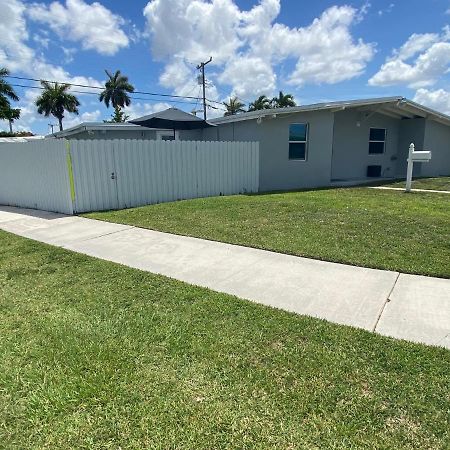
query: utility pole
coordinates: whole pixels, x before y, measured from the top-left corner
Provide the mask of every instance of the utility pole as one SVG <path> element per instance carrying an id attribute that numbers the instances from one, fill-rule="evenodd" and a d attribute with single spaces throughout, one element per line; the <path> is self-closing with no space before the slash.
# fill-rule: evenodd
<path id="1" fill-rule="evenodd" d="M 203 89 L 203 105 L 204 119 L 206 122 L 207 117 L 206 108 L 206 91 L 205 70 L 205 66 L 211 62 L 212 61 L 212 57 L 210 57 L 208 61 L 200 63 L 197 67 L 198 70 L 201 70 L 202 83 Z"/>

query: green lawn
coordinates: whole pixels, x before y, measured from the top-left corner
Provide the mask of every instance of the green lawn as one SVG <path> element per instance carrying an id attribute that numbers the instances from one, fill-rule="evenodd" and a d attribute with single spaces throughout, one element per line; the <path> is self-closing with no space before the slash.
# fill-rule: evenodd
<path id="1" fill-rule="evenodd" d="M 412 184 L 412 189 L 422 189 L 444 191 L 450 191 L 450 177 L 440 177 L 438 178 L 423 178 L 413 179 Z M 405 181 L 396 181 L 398 182 L 390 183 L 386 184 L 386 186 L 391 187 L 398 187 L 405 188 Z"/>
<path id="2" fill-rule="evenodd" d="M 135 225 L 141 227 L 265 249 L 296 255 L 363 266 L 450 278 L 450 196 L 446 194 L 412 193 L 408 194 L 395 191 L 383 191 L 366 188 L 350 188 L 295 192 L 208 198 L 168 203 L 124 210 L 85 214 L 90 218 Z"/>
<path id="3" fill-rule="evenodd" d="M 7 449 L 300 449 L 309 448 L 360 449 L 448 449 L 450 444 L 449 351 L 385 338 L 370 333 L 272 309 L 162 277 L 117 265 L 0 232 L 0 447 Z"/>

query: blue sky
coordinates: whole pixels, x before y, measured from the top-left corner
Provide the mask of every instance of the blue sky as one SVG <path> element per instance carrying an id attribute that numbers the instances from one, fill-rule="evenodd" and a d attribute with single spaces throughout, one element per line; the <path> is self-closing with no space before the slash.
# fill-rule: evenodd
<path id="1" fill-rule="evenodd" d="M 248 102 L 262 94 L 272 97 L 279 89 L 293 94 L 299 104 L 323 101 L 401 95 L 450 114 L 450 0 L 352 0 L 346 1 L 314 0 L 207 0 L 98 1 L 72 0 L 30 2 L 21 0 L 0 0 L 0 35 L 0 66 L 8 67 L 15 76 L 62 81 L 97 86 L 105 81 L 104 69 L 122 70 L 139 91 L 195 96 L 199 95 L 196 64 L 212 55 L 214 60 L 207 68 L 208 87 L 207 98 L 221 102 L 233 94 Z M 56 123 L 55 119 L 39 117 L 34 106 L 38 89 L 16 87 L 21 98 L 22 118 L 14 125 L 19 129 L 47 133 L 49 123 Z M 65 120 L 66 127 L 85 121 L 100 121 L 112 114 L 91 94 L 78 94 L 81 102 L 79 117 L 68 115 Z M 128 114 L 137 116 L 173 105 L 189 111 L 202 105 L 168 102 L 167 98 L 136 95 Z M 37 86 L 34 82 L 10 80 L 18 85 Z M 221 109 L 208 109 L 209 117 L 222 114 Z M 6 129 L 8 124 L 1 122 L 0 129 Z"/>

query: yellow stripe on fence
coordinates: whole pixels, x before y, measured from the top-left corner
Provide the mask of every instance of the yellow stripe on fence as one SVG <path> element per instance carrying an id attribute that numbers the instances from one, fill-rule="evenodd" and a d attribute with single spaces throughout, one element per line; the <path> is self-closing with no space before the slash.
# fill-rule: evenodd
<path id="1" fill-rule="evenodd" d="M 71 197 L 73 204 L 75 201 L 75 186 L 73 172 L 72 162 L 70 150 L 70 145 L 69 141 L 66 141 L 66 155 L 68 174 L 69 178 L 70 188 Z"/>

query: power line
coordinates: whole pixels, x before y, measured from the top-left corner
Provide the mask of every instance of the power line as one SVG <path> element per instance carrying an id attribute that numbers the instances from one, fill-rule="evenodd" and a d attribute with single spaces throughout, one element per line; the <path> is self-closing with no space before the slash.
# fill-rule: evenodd
<path id="1" fill-rule="evenodd" d="M 97 86 L 87 85 L 65 82 L 32 78 L 8 75 L 4 77 L 20 80 L 39 82 L 43 81 L 49 83 L 53 83 L 66 84 L 70 86 L 85 88 L 90 89 L 104 90 L 106 88 L 103 86 Z M 172 94 L 158 93 L 142 91 L 134 91 L 134 93 L 144 95 L 163 97 L 172 98 L 189 99 L 194 100 L 199 100 L 199 97 L 187 96 L 178 95 Z M 220 102 L 214 100 L 206 99 L 210 102 L 220 104 Z M 84 94 L 88 92 L 78 92 Z"/>
<path id="2" fill-rule="evenodd" d="M 160 102 L 164 101 L 165 102 L 176 103 L 195 104 L 195 102 L 191 101 L 180 100 L 158 99 L 152 99 L 141 97 L 130 96 L 131 99 L 136 100 L 140 100 L 150 102 Z M 11 86 L 16 87 L 18 87 L 30 89 L 35 89 L 44 90 L 45 88 L 41 86 L 33 86 L 17 84 L 12 84 L 11 82 Z M 75 90 L 71 90 L 71 92 L 86 95 L 94 95 L 98 96 L 100 94 L 96 92 L 79 91 Z"/>

